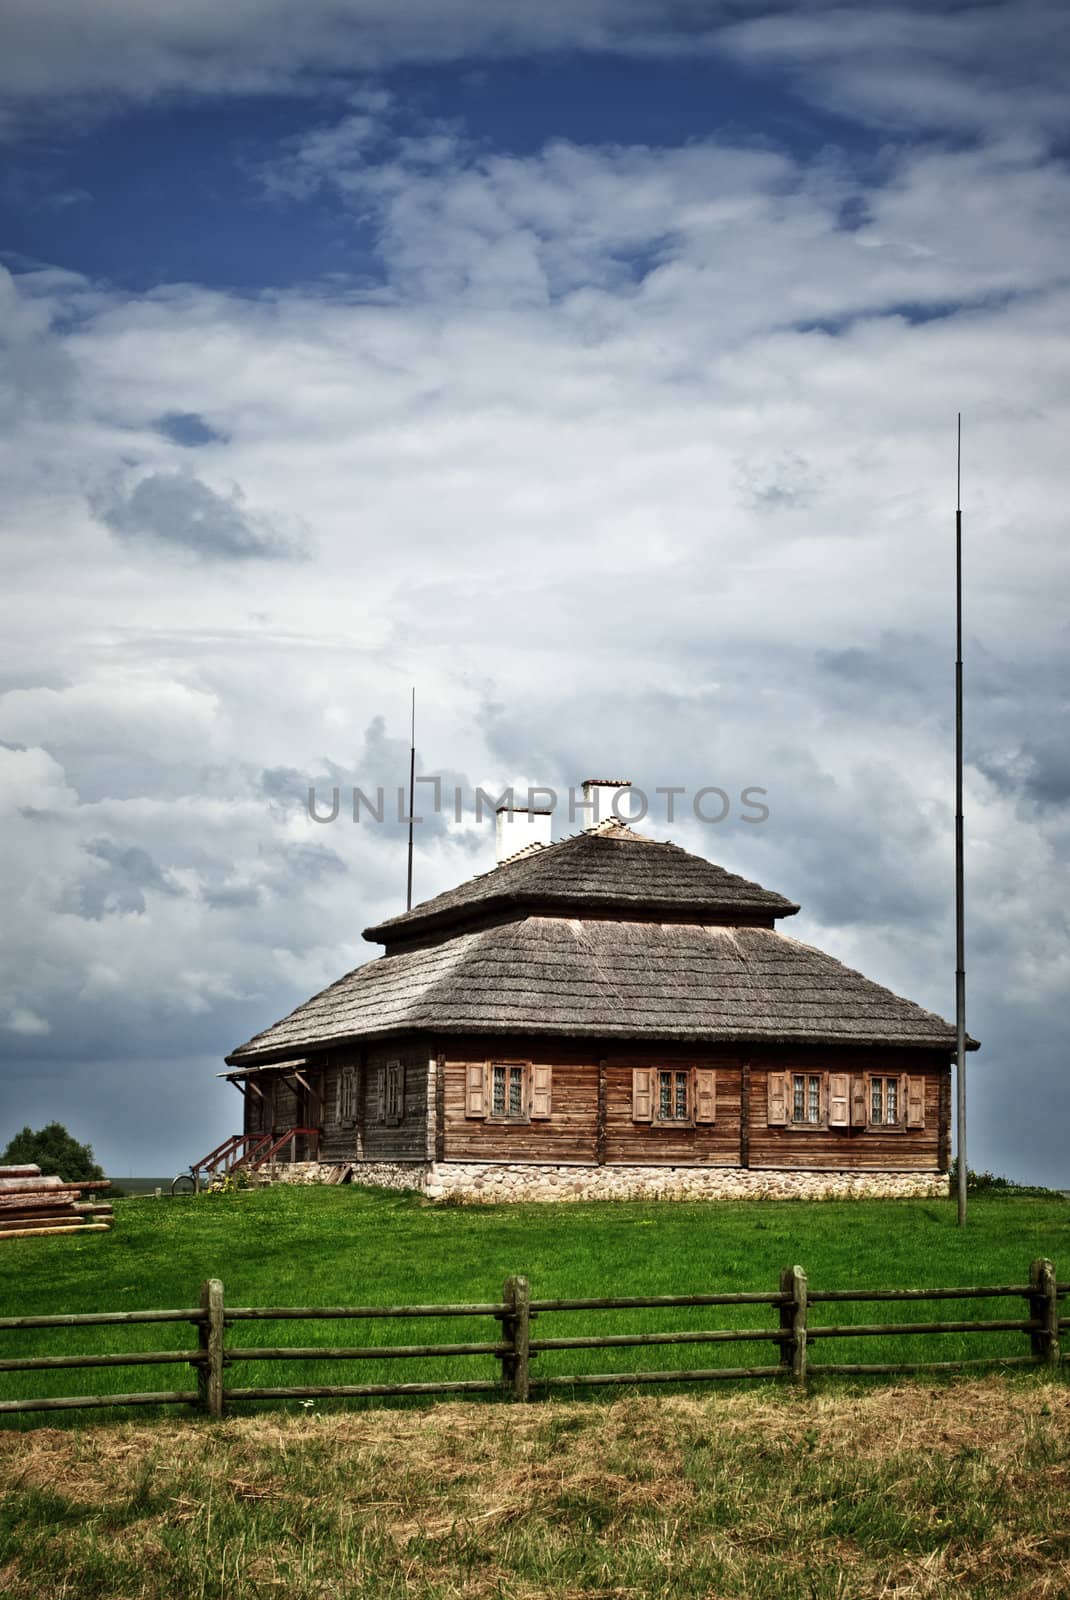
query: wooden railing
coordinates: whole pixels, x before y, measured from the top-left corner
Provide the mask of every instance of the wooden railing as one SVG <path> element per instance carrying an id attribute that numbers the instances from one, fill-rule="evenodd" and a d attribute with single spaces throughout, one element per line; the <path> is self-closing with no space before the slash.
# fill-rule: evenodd
<path id="1" fill-rule="evenodd" d="M 308 1138 L 312 1160 L 317 1159 L 321 1132 L 319 1128 L 295 1126 L 280 1133 L 233 1134 L 202 1158 L 172 1180 L 171 1189 L 173 1194 L 179 1184 L 192 1182 L 194 1190 L 199 1192 L 203 1180 L 211 1181 L 240 1170 L 255 1171 L 276 1158 L 286 1146 L 290 1146 L 289 1161 L 295 1160 L 297 1139 Z"/>
<path id="2" fill-rule="evenodd" d="M 534 1392 L 589 1386 L 699 1383 L 723 1379 L 788 1378 L 801 1385 L 813 1376 L 955 1371 L 978 1367 L 1060 1367 L 1062 1332 L 1070 1328 L 1070 1317 L 1060 1317 L 1060 1299 L 1070 1294 L 1070 1283 L 1058 1283 L 1052 1261 L 1042 1257 L 1032 1262 L 1028 1284 L 895 1290 L 810 1290 L 802 1267 L 785 1268 L 777 1291 L 628 1297 L 532 1299 L 527 1278 L 516 1274 L 506 1280 L 501 1301 L 483 1303 L 348 1307 L 227 1307 L 221 1281 L 209 1279 L 202 1287 L 198 1308 L 0 1317 L 0 1331 L 152 1324 L 192 1324 L 198 1332 L 196 1349 L 0 1358 L 0 1373 L 170 1364 L 195 1368 L 197 1389 L 0 1400 L 0 1413 L 142 1405 L 192 1404 L 219 1418 L 229 1404 L 246 1401 L 406 1395 L 497 1393 L 526 1402 Z M 237 1324 L 265 1322 L 449 1318 L 489 1318 L 500 1324 L 493 1338 L 480 1341 L 350 1346 L 241 1345 L 227 1342 L 227 1331 Z M 491 1355 L 500 1362 L 500 1377 L 413 1382 L 234 1387 L 227 1383 L 228 1370 L 242 1363 L 321 1361 L 351 1362 Z M 532 1375 L 531 1364 L 542 1352 L 720 1343 L 773 1343 L 778 1360 L 766 1364 Z M 592 1311 L 745 1306 L 776 1308 L 778 1326 L 743 1328 L 728 1327 L 533 1338 L 532 1322 L 545 1315 Z M 994 1332 L 1028 1334 L 1030 1353 L 941 1361 L 812 1363 L 809 1352 L 814 1340 L 945 1334 L 975 1335 Z M 1024 1298 L 1028 1314 L 1024 1317 L 860 1324 L 811 1322 L 811 1307 L 824 1304 L 957 1301 Z"/>
<path id="3" fill-rule="evenodd" d="M 297 1140 L 302 1137 L 309 1141 L 310 1160 L 317 1160 L 321 1130 L 313 1127 L 293 1126 L 280 1135 L 269 1135 L 266 1141 L 250 1151 L 235 1163 L 236 1167 L 257 1170 L 277 1158 L 288 1144 L 290 1148 L 289 1161 L 295 1161 Z"/>

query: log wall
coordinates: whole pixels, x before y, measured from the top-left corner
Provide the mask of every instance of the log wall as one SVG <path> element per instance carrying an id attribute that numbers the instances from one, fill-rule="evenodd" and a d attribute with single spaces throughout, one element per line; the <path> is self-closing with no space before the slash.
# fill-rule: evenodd
<path id="1" fill-rule="evenodd" d="M 945 1172 L 949 1161 L 950 1062 L 946 1052 L 914 1049 L 804 1046 L 704 1047 L 535 1039 L 414 1036 L 312 1056 L 301 1070 L 317 1092 L 310 1103 L 284 1074 L 265 1071 L 261 1077 L 275 1131 L 284 1131 L 312 1107 L 322 1129 L 319 1157 L 322 1162 L 482 1162 L 588 1167 L 724 1168 L 810 1172 Z M 794 1071 L 848 1074 L 853 1079 L 872 1072 L 924 1078 L 925 1128 L 893 1129 L 769 1126 L 769 1074 Z M 633 1112 L 633 1071 L 640 1067 L 687 1067 L 716 1072 L 716 1108 L 713 1122 L 681 1124 L 636 1121 Z M 536 1069 L 550 1069 L 549 1114 L 513 1121 L 469 1115 L 469 1072 L 496 1062 L 525 1062 L 528 1094 Z M 379 1102 L 379 1069 L 401 1061 L 404 1077 L 403 1116 L 395 1123 L 383 1119 Z M 340 1120 L 342 1074 L 352 1074 L 355 1088 L 347 1119 Z M 246 1128 L 255 1128 L 254 1095 L 246 1099 Z"/>
<path id="2" fill-rule="evenodd" d="M 443 1085 L 442 1135 L 437 1159 L 455 1162 L 479 1160 L 587 1165 L 742 1167 L 791 1170 L 940 1172 L 947 1168 L 946 1106 L 950 1067 L 946 1054 L 938 1051 L 813 1046 L 719 1047 L 658 1046 L 477 1038 L 441 1040 Z M 908 1074 L 925 1080 L 925 1128 L 919 1129 L 769 1127 L 768 1076 L 771 1072 Z M 466 1076 L 471 1066 L 496 1061 L 522 1061 L 552 1069 L 551 1113 L 547 1119 L 511 1122 L 466 1115 Z M 686 1066 L 716 1070 L 716 1115 L 712 1124 L 660 1125 L 633 1119 L 632 1070 L 642 1066 Z"/>
<path id="3" fill-rule="evenodd" d="M 842 1047 L 835 1051 L 813 1046 L 752 1051 L 750 1058 L 751 1088 L 748 1123 L 749 1165 L 753 1168 L 876 1171 L 946 1171 L 941 1148 L 941 1085 L 951 1074 L 946 1054 L 928 1051 Z M 925 1125 L 923 1129 L 828 1128 L 770 1127 L 768 1121 L 768 1073 L 780 1071 L 818 1072 L 828 1070 L 856 1078 L 867 1073 L 904 1074 L 925 1079 Z"/>
<path id="4" fill-rule="evenodd" d="M 293 1125 L 320 1127 L 319 1162 L 425 1160 L 428 1153 L 428 1069 L 430 1049 L 427 1041 L 410 1039 L 367 1047 L 332 1051 L 310 1056 L 300 1070 L 314 1092 L 308 1096 L 287 1073 L 266 1069 L 257 1081 L 266 1099 L 263 1113 L 252 1090 L 246 1093 L 244 1132 L 261 1132 L 261 1119 L 269 1119 L 263 1126 L 279 1135 Z M 380 1118 L 379 1069 L 399 1061 L 403 1075 L 403 1104 L 400 1119 L 388 1122 Z M 340 1082 L 345 1074 L 353 1075 L 354 1088 L 347 1118 L 341 1116 Z"/>

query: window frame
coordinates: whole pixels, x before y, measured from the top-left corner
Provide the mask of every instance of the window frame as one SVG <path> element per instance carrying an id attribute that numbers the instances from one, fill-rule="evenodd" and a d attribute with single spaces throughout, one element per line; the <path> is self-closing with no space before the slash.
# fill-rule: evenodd
<path id="1" fill-rule="evenodd" d="M 652 1098 L 652 1125 L 656 1127 L 673 1128 L 695 1127 L 695 1069 L 693 1065 L 657 1064 L 652 1069 L 655 1076 Z M 661 1115 L 661 1079 L 663 1074 L 670 1076 L 671 1080 L 669 1095 L 670 1105 L 676 1106 L 678 1091 L 677 1078 L 685 1077 L 684 1091 L 686 1115 L 682 1117 L 671 1115 L 667 1117 Z"/>
<path id="2" fill-rule="evenodd" d="M 717 1067 L 706 1063 L 661 1060 L 632 1066 L 631 1105 L 631 1120 L 634 1126 L 647 1126 L 665 1129 L 693 1129 L 715 1126 L 717 1119 Z M 684 1089 L 686 1117 L 661 1116 L 661 1074 L 671 1075 L 670 1104 L 675 1106 L 677 1102 L 679 1077 L 685 1077 Z M 649 1115 L 636 1113 L 640 1097 L 649 1102 Z M 647 1075 L 648 1083 L 646 1090 L 638 1090 L 637 1078 L 640 1073 Z"/>
<path id="3" fill-rule="evenodd" d="M 467 1061 L 463 1064 L 464 1084 L 464 1115 L 466 1120 L 503 1125 L 536 1124 L 553 1121 L 553 1063 L 533 1059 L 513 1057 L 475 1061 Z M 521 1073 L 521 1112 L 494 1112 L 494 1068 L 519 1069 Z M 508 1106 L 508 1078 L 505 1091 Z"/>
<path id="4" fill-rule="evenodd" d="M 400 1126 L 405 1120 L 405 1082 L 404 1061 L 394 1058 L 381 1063 L 378 1068 L 379 1077 L 377 1087 L 379 1121 L 382 1126 Z"/>
<path id="5" fill-rule="evenodd" d="M 526 1059 L 495 1059 L 488 1061 L 486 1069 L 486 1111 L 484 1119 L 487 1123 L 520 1125 L 531 1123 L 531 1098 L 532 1062 Z M 520 1100 L 522 1109 L 517 1113 L 512 1113 L 508 1110 L 509 1092 L 509 1071 L 519 1068 L 521 1075 Z M 505 1070 L 504 1095 L 506 1109 L 501 1112 L 494 1111 L 494 1071 L 499 1068 Z"/>
<path id="6" fill-rule="evenodd" d="M 339 1068 L 337 1098 L 337 1118 L 339 1126 L 343 1128 L 355 1127 L 357 1120 L 358 1094 L 357 1069 L 352 1065 L 344 1065 Z"/>
<path id="7" fill-rule="evenodd" d="M 851 1135 L 887 1133 L 895 1135 L 925 1131 L 925 1075 L 923 1071 L 912 1073 L 894 1069 L 853 1071 L 841 1068 L 799 1069 L 790 1067 L 770 1069 L 767 1078 L 767 1126 L 791 1133 L 814 1133 L 824 1131 Z M 819 1116 L 817 1120 L 795 1120 L 795 1079 L 803 1079 L 804 1103 L 808 1104 L 810 1081 L 819 1079 Z M 881 1107 L 886 1107 L 889 1082 L 895 1085 L 896 1118 L 894 1122 L 872 1120 L 874 1084 L 881 1084 Z M 775 1078 L 783 1083 L 783 1118 L 773 1116 L 774 1096 L 772 1085 Z M 833 1100 L 845 1106 L 845 1114 L 833 1116 Z"/>
<path id="8" fill-rule="evenodd" d="M 897 1134 L 906 1132 L 908 1127 L 908 1103 L 910 1091 L 910 1077 L 900 1072 L 878 1072 L 868 1071 L 864 1074 L 866 1098 L 866 1120 L 864 1126 L 866 1132 Z M 887 1087 L 889 1083 L 895 1083 L 896 1117 L 895 1122 L 873 1121 L 873 1088 L 878 1082 L 884 1086 L 882 1093 L 882 1108 L 887 1106 Z"/>
<path id="9" fill-rule="evenodd" d="M 797 1071 L 789 1068 L 788 1074 L 788 1127 L 794 1131 L 820 1131 L 829 1129 L 828 1112 L 828 1083 L 829 1073 L 827 1069 Z M 802 1080 L 803 1111 L 808 1111 L 810 1103 L 811 1084 L 817 1080 L 817 1115 L 814 1119 L 807 1116 L 798 1119 L 794 1116 L 796 1084 L 797 1078 Z"/>

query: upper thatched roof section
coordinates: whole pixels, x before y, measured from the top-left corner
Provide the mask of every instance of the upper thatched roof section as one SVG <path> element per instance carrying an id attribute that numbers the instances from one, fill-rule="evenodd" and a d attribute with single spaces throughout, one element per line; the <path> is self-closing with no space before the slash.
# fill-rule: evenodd
<path id="1" fill-rule="evenodd" d="M 942 1019 L 869 980 L 824 953 L 769 928 L 589 919 L 583 921 L 542 915 L 458 933 L 449 938 L 367 962 L 232 1053 L 227 1064 L 243 1066 L 287 1058 L 317 1048 L 411 1031 L 437 1033 L 499 1033 L 655 1040 L 744 1041 L 954 1047 L 955 1030 Z"/>
<path id="2" fill-rule="evenodd" d="M 611 819 L 595 828 L 552 845 L 527 847 L 496 868 L 364 931 L 365 939 L 390 945 L 450 924 L 480 920 L 497 911 L 522 906 L 570 912 L 582 916 L 617 910 L 667 915 L 768 921 L 798 912 L 798 905 L 671 843 L 654 841 Z"/>

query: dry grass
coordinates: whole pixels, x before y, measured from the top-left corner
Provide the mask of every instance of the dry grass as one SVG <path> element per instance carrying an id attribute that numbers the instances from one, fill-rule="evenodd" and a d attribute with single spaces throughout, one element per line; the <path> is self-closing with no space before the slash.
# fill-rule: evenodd
<path id="1" fill-rule="evenodd" d="M 518 1600 L 665 1596 L 669 1600 L 874 1600 L 961 1596 L 1056 1600 L 1070 1595 L 1070 1390 L 1062 1381 L 992 1379 L 950 1386 L 907 1385 L 802 1397 L 789 1393 L 622 1398 L 606 1404 L 548 1403 L 527 1407 L 438 1406 L 427 1410 L 254 1416 L 221 1423 L 165 1422 L 0 1434 L 0 1592 L 6 1597 L 141 1600 L 277 1597 L 312 1600 L 407 1596 L 428 1600 Z"/>

